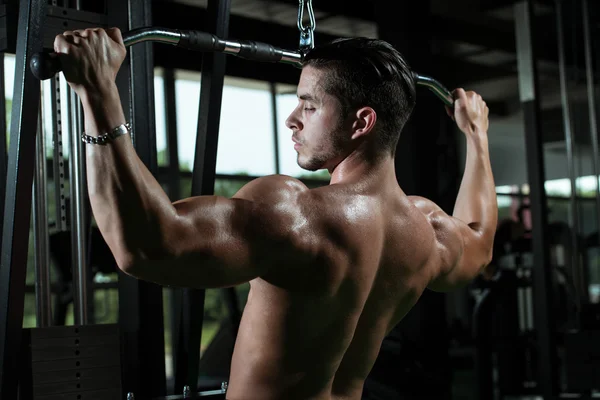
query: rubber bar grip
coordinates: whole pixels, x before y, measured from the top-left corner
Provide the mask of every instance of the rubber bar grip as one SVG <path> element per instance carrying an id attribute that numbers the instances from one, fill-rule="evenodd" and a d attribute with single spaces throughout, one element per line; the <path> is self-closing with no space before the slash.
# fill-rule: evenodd
<path id="1" fill-rule="evenodd" d="M 248 41 L 240 41 L 241 48 L 237 56 L 243 58 L 250 60 L 264 62 L 277 62 L 281 60 L 282 56 L 281 52 L 277 50 L 271 45 L 262 42 Z"/>
<path id="2" fill-rule="evenodd" d="M 217 36 L 209 33 L 197 31 L 181 31 L 181 38 L 177 46 L 183 48 L 194 51 L 213 51 L 222 52 L 225 48 L 225 42 L 221 41 Z"/>
<path id="3" fill-rule="evenodd" d="M 39 52 L 41 53 L 36 53 L 31 57 L 30 64 L 30 68 L 34 76 L 40 80 L 45 80 L 49 79 L 53 77 L 62 70 L 62 66 L 59 57 L 57 53 L 45 52 Z"/>

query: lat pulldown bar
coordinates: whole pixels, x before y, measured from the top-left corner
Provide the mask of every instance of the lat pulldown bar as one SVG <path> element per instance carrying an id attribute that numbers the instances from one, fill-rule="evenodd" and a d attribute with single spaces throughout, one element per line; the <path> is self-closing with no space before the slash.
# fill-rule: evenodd
<path id="1" fill-rule="evenodd" d="M 123 34 L 124 43 L 126 47 L 139 43 L 148 41 L 166 43 L 190 50 L 206 52 L 219 52 L 254 61 L 265 62 L 279 62 L 301 67 L 304 52 L 281 49 L 266 43 L 246 40 L 225 40 L 209 33 L 198 31 L 180 30 L 160 28 L 138 28 Z M 38 79 L 43 80 L 49 79 L 62 70 L 59 57 L 56 53 L 37 53 L 32 56 L 30 63 L 31 71 Z M 446 105 L 452 107 L 454 100 L 451 92 L 435 79 L 414 73 L 416 84 L 430 89 Z"/>

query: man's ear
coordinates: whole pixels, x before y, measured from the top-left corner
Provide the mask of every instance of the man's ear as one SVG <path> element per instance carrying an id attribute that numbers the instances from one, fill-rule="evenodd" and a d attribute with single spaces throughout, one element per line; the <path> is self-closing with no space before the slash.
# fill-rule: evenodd
<path id="1" fill-rule="evenodd" d="M 376 123 L 377 117 L 375 110 L 370 107 L 365 107 L 358 109 L 355 115 L 355 120 L 352 127 L 353 132 L 352 137 L 353 140 L 361 137 L 365 137 L 373 132 Z"/>

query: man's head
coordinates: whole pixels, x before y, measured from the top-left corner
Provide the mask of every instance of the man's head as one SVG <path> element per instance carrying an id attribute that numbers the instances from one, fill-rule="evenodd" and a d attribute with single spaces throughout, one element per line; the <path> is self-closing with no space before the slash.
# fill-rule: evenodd
<path id="1" fill-rule="evenodd" d="M 399 136 L 415 105 L 416 89 L 412 72 L 400 53 L 389 44 L 381 40 L 361 38 L 339 39 L 317 47 L 306 55 L 298 89 L 299 104 L 287 120 L 288 127 L 293 130 L 300 167 L 311 170 L 330 168 L 342 159 L 360 143 L 368 139 L 378 153 L 394 154 Z"/>

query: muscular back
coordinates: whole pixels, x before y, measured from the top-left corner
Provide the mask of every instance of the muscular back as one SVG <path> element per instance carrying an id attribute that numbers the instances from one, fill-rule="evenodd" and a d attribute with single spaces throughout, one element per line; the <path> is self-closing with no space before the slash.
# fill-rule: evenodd
<path id="1" fill-rule="evenodd" d="M 272 192 L 264 201 L 283 205 L 280 218 L 274 217 L 275 223 L 291 231 L 289 238 L 276 248 L 268 261 L 277 264 L 265 275 L 253 280 L 235 348 L 230 379 L 229 399 L 359 399 L 364 381 L 373 366 L 383 339 L 412 307 L 432 278 L 430 256 L 436 243 L 434 231 L 425 216 L 395 184 L 383 190 L 380 184 L 372 186 L 334 185 L 309 191 L 299 183 L 288 178 L 275 178 L 286 180 L 287 190 Z M 277 196 L 286 196 L 284 203 Z"/>

